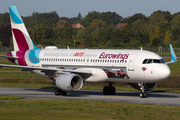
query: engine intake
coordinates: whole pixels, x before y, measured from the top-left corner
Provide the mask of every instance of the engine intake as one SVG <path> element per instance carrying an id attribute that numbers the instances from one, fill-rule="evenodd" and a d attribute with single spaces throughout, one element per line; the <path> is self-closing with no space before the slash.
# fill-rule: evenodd
<path id="1" fill-rule="evenodd" d="M 55 83 L 58 88 L 64 91 L 68 92 L 72 92 L 77 91 L 81 89 L 83 85 L 83 81 L 82 77 L 76 74 L 64 74 L 62 75 L 58 75 L 56 78 L 56 79 Z"/>

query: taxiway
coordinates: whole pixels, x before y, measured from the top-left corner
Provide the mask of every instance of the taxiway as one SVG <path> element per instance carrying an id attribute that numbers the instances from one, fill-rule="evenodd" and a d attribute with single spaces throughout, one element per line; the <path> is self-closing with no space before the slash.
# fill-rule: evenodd
<path id="1" fill-rule="evenodd" d="M 174 93 L 156 92 L 148 92 L 148 98 L 139 98 L 139 92 L 133 91 L 117 91 L 115 95 L 104 95 L 102 91 L 94 90 L 82 90 L 77 92 L 69 93 L 68 92 L 67 96 L 55 96 L 53 91 L 55 90 L 53 89 L 42 89 L 24 88 L 20 88 L 4 87 L 0 87 L 0 95 L 15 96 L 22 96 L 27 98 L 25 100 L 47 99 L 74 99 L 89 100 L 93 100 L 112 101 L 120 102 L 135 103 L 144 103 L 155 104 L 172 105 L 176 105 L 180 106 L 180 93 Z"/>

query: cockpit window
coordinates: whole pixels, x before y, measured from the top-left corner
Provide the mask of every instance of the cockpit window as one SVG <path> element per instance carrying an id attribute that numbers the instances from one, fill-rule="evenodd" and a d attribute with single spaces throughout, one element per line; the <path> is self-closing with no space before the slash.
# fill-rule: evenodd
<path id="1" fill-rule="evenodd" d="M 141 64 L 145 64 L 156 63 L 165 63 L 163 59 L 144 59 L 143 63 Z"/>
<path id="2" fill-rule="evenodd" d="M 152 63 L 153 62 L 152 59 L 149 59 L 147 63 L 148 64 Z"/>
<path id="3" fill-rule="evenodd" d="M 158 59 L 153 59 L 154 63 L 160 63 L 162 62 Z"/>
<path id="4" fill-rule="evenodd" d="M 160 59 L 161 63 L 165 63 L 163 59 Z"/>
<path id="5" fill-rule="evenodd" d="M 143 64 L 147 64 L 146 63 L 148 59 L 145 59 L 143 62 Z"/>

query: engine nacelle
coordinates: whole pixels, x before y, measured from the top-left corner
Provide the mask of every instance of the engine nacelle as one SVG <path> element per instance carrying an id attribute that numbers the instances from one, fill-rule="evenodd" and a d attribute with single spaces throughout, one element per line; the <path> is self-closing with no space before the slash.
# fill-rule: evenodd
<path id="1" fill-rule="evenodd" d="M 56 79 L 55 83 L 58 88 L 64 91 L 68 92 L 72 92 L 77 91 L 81 89 L 83 85 L 83 81 L 82 77 L 76 74 L 60 74 L 62 75 L 58 75 L 58 76 L 54 78 Z"/>
<path id="2" fill-rule="evenodd" d="M 145 83 L 144 86 L 146 90 L 147 91 L 148 91 L 152 90 L 156 87 L 157 83 Z M 139 88 L 138 83 L 129 83 L 132 87 L 138 90 L 140 90 L 140 86 Z"/>

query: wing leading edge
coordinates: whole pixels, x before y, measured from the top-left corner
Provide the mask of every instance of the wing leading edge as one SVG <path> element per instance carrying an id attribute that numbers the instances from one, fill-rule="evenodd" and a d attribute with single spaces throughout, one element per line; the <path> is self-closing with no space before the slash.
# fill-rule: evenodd
<path id="1" fill-rule="evenodd" d="M 58 73 L 63 73 L 68 72 L 80 74 L 92 74 L 92 71 L 90 70 L 86 70 L 82 69 L 81 71 L 81 69 L 73 70 L 66 70 L 62 69 L 50 68 L 37 67 L 27 66 L 14 65 L 0 64 L 0 67 L 6 67 L 17 68 L 21 68 L 21 71 L 28 71 L 39 70 L 43 72 L 51 72 L 52 73 L 53 72 L 54 73 L 58 71 Z"/>

